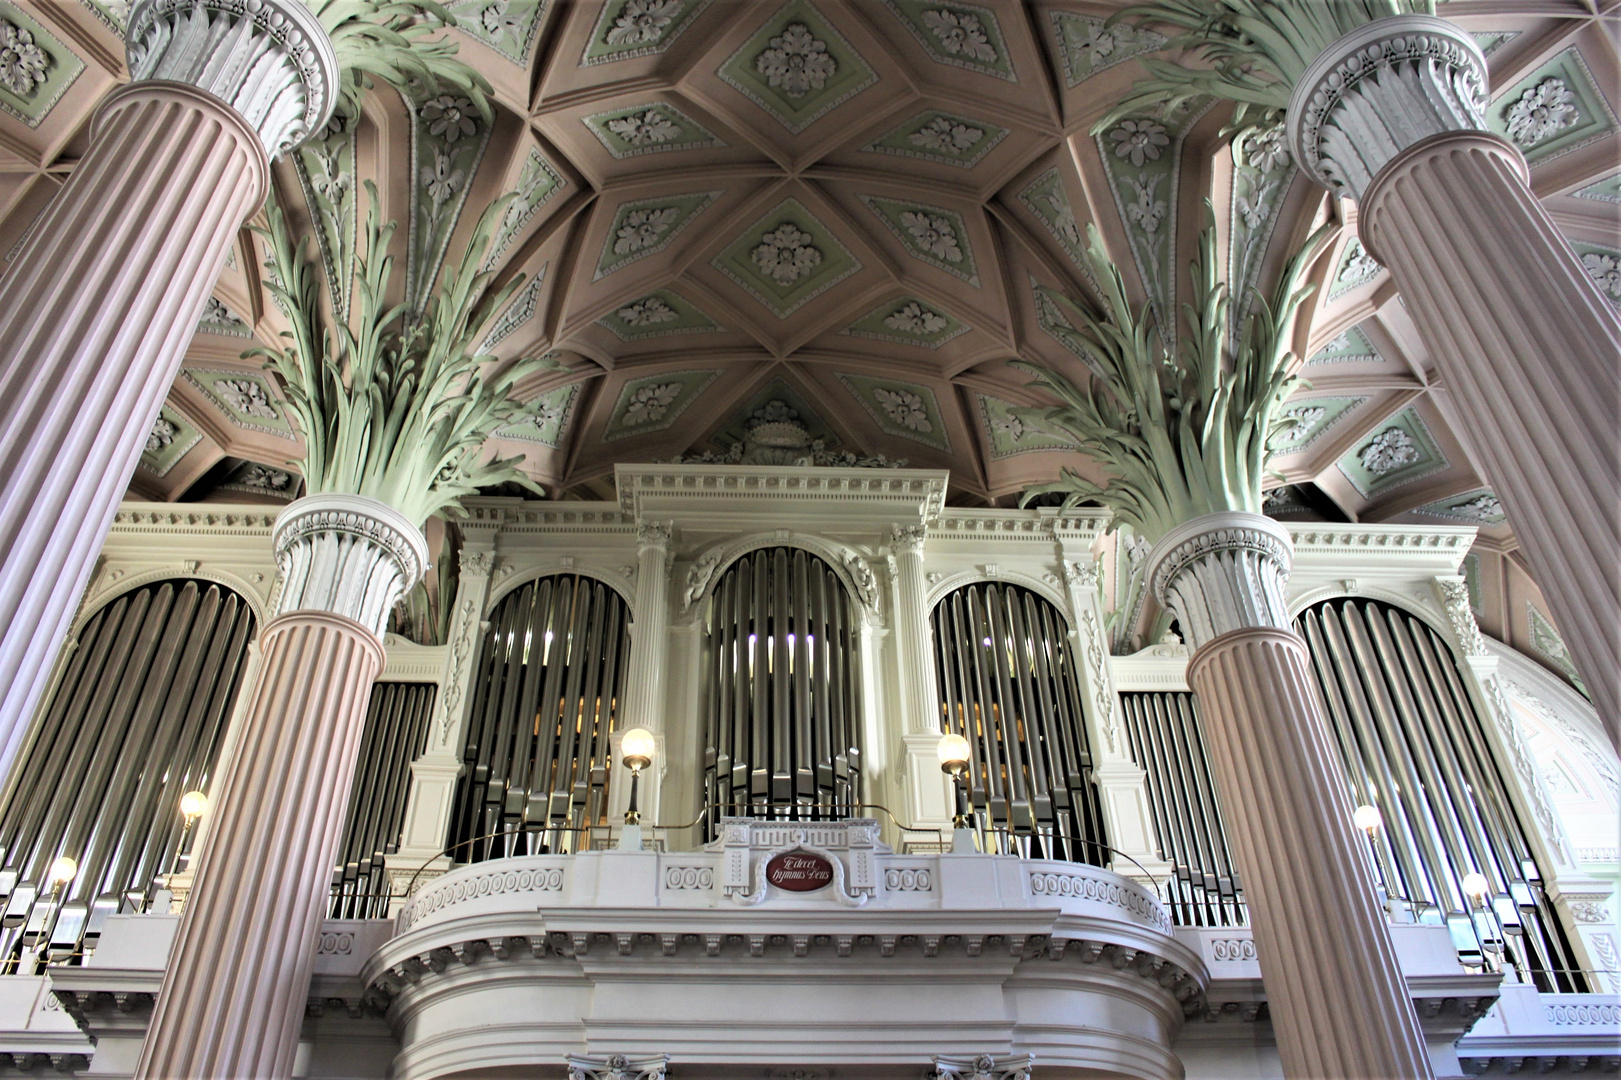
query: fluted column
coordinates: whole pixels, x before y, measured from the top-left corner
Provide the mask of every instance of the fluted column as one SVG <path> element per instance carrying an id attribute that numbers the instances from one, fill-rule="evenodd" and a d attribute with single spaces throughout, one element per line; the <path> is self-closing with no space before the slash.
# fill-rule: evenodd
<path id="1" fill-rule="evenodd" d="M 121 498 L 236 232 L 266 197 L 270 154 L 299 141 L 329 114 L 338 74 L 330 45 L 314 16 L 298 0 L 257 0 L 250 14 L 239 0 L 148 0 L 134 8 L 127 37 L 133 82 L 112 92 L 97 114 L 85 154 L 0 282 L 0 777 L 8 770 Z"/>
<path id="2" fill-rule="evenodd" d="M 1305 644 L 1290 628 L 1284 589 L 1293 558 L 1289 534 L 1269 519 L 1249 513 L 1207 515 L 1170 532 L 1156 545 L 1147 570 L 1154 593 L 1176 616 L 1190 647 L 1189 679 L 1199 702 L 1253 930 L 1285 1075 L 1338 1080 L 1430 1077 L 1432 1069 L 1365 857 L 1353 828 L 1347 790 L 1312 680 Z"/>
<path id="3" fill-rule="evenodd" d="M 380 640 L 389 611 L 427 566 L 427 545 L 420 531 L 394 510 L 369 498 L 318 494 L 294 502 L 279 518 L 272 536 L 283 584 L 276 615 L 261 633 L 263 660 L 237 746 L 222 778 L 211 823 L 136 1074 L 148 1080 L 237 1080 L 290 1077 L 320 924 L 323 920 L 371 687 L 385 660 Z"/>
<path id="4" fill-rule="evenodd" d="M 626 689 L 626 707 L 621 728 L 642 727 L 657 733 L 663 732 L 665 686 L 664 667 L 668 649 L 669 603 L 669 551 L 673 530 L 671 522 L 653 522 L 638 527 L 638 564 L 635 595 L 634 628 Z"/>
<path id="5" fill-rule="evenodd" d="M 1621 517 L 1621 442 L 1615 438 L 1614 419 L 1621 407 L 1621 321 L 1528 185 L 1527 165 L 1518 149 L 1485 129 L 1486 65 L 1471 37 L 1445 20 L 1417 16 L 1378 20 L 1339 40 L 1313 63 L 1293 92 L 1288 123 L 1299 161 L 1317 181 L 1360 204 L 1359 230 L 1364 247 L 1388 268 L 1447 389 L 1457 401 L 1461 434 L 1499 497 L 1612 738 L 1621 747 Z"/>
<path id="6" fill-rule="evenodd" d="M 927 530 L 923 524 L 892 526 L 889 563 L 892 592 L 892 637 L 898 673 L 895 698 L 900 708 L 901 736 L 905 751 L 904 787 L 892 793 L 905 807 L 912 826 L 948 828 L 954 814 L 955 794 L 949 779 L 939 768 L 937 749 L 942 734 L 939 692 L 931 649 L 931 636 L 923 553 Z"/>

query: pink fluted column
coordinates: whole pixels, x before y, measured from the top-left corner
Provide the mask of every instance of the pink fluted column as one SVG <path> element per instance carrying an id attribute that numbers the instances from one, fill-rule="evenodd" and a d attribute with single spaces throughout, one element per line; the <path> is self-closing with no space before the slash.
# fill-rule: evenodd
<path id="1" fill-rule="evenodd" d="M 1360 225 L 1365 247 L 1389 267 L 1446 388 L 1457 401 L 1462 434 L 1490 479 L 1613 741 L 1621 746 L 1621 473 L 1621 322 L 1528 185 L 1525 162 L 1517 149 L 1488 132 L 1451 132 L 1430 137 L 1404 151 L 1383 168 L 1363 197 Z"/>
<path id="2" fill-rule="evenodd" d="M 272 536 L 283 581 L 277 616 L 267 623 L 260 641 L 263 657 L 238 744 L 228 764 L 136 1074 L 147 1080 L 245 1080 L 291 1076 L 320 925 L 325 912 L 371 687 L 385 660 L 380 639 L 389 611 L 427 566 L 427 547 L 420 530 L 389 507 L 364 497 L 328 494 L 301 498 L 280 515 Z"/>
<path id="3" fill-rule="evenodd" d="M 353 777 L 371 686 L 385 659 L 376 635 L 355 621 L 331 613 L 297 611 L 268 621 L 260 639 L 264 657 L 241 742 L 221 783 L 217 814 L 203 851 L 162 990 L 158 997 L 138 1076 L 169 1079 L 210 1077 L 228 1080 L 290 1076 L 307 999 L 316 937 L 328 902 L 329 885 L 344 818 L 341 808 Z"/>
<path id="4" fill-rule="evenodd" d="M 1359 231 L 1365 248 L 1388 268 L 1448 391 L 1456 398 L 1463 437 L 1498 495 L 1613 741 L 1621 748 L 1621 450 L 1615 427 L 1621 396 L 1621 321 L 1527 184 L 1527 167 L 1519 150 L 1486 130 L 1487 67 L 1471 37 L 1443 18 L 1403 16 L 1378 20 L 1347 34 L 1316 58 L 1294 88 L 1287 117 L 1291 144 L 1304 171 L 1329 189 L 1360 204 Z"/>
<path id="5" fill-rule="evenodd" d="M 1347 787 L 1308 668 L 1306 646 L 1290 627 L 1284 589 L 1292 562 L 1292 543 L 1285 529 L 1259 514 L 1225 513 L 1201 517 L 1170 532 L 1156 544 L 1147 569 L 1155 595 L 1173 612 L 1193 651 L 1188 676 L 1198 700 L 1226 821 L 1252 926 L 1285 1076 L 1321 1080 L 1431 1077 L 1432 1068 L 1362 845 L 1352 823 Z"/>
<path id="6" fill-rule="evenodd" d="M 222 0 L 146 0 L 132 12 L 128 38 L 133 82 L 112 92 L 98 113 L 86 153 L 0 282 L 0 779 L 8 772 L 113 517 L 218 274 L 230 241 L 268 192 L 270 152 L 296 141 L 328 114 L 337 71 L 321 27 L 297 0 L 263 0 L 251 16 L 213 10 Z"/>

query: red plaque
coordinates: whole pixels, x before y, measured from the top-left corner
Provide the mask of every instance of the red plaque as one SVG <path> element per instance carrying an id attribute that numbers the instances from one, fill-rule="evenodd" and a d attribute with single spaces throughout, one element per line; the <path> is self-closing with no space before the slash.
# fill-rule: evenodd
<path id="1" fill-rule="evenodd" d="M 766 880 L 772 885 L 784 890 L 795 892 L 812 892 L 828 887 L 833 882 L 833 866 L 825 857 L 800 850 L 781 853 L 772 858 L 766 865 Z"/>

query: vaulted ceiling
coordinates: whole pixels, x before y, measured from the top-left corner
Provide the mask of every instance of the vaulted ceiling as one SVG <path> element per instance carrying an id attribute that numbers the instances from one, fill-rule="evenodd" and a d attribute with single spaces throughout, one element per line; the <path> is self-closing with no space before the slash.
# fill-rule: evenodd
<path id="1" fill-rule="evenodd" d="M 493 124 L 454 96 L 373 93 L 357 131 L 330 130 L 276 166 L 280 195 L 313 233 L 341 297 L 356 241 L 354 216 L 364 180 L 377 183 L 383 216 L 397 220 L 398 293 L 417 299 L 464 246 L 483 207 L 510 193 L 489 261 L 502 281 L 525 278 L 485 340 L 501 359 L 549 353 L 564 365 L 523 388 L 548 403 L 542 419 L 494 439 L 557 498 L 609 495 L 614 463 L 729 451 L 754 413 L 780 401 L 829 449 L 952 470 L 954 503 L 1004 505 L 1066 465 L 1097 476 L 1090 461 L 1008 411 L 1040 401 L 1008 361 L 1022 357 L 1079 372 L 1065 305 L 1094 291 L 1081 249 L 1094 224 L 1136 299 L 1166 323 L 1187 295 L 1186 266 L 1210 200 L 1234 291 L 1271 284 L 1278 267 L 1318 222 L 1342 227 L 1311 273 L 1318 286 L 1296 338 L 1306 380 L 1290 406 L 1302 422 L 1280 447 L 1272 512 L 1363 521 L 1479 524 L 1488 551 L 1512 555 L 1512 529 L 1452 429 L 1449 400 L 1387 274 L 1355 242 L 1354 206 L 1335 203 L 1293 169 L 1280 139 L 1250 138 L 1235 151 L 1221 135 L 1230 110 L 1211 103 L 1090 133 L 1164 44 L 1151 32 L 1102 25 L 1120 3 L 926 0 L 452 0 L 461 52 L 496 88 Z M 1450 0 L 1440 10 L 1472 32 L 1488 56 L 1493 86 L 1490 125 L 1527 151 L 1533 185 L 1607 294 L 1621 304 L 1621 77 L 1611 0 Z M 240 353 L 284 325 L 262 286 L 263 244 L 243 230 L 130 488 L 142 498 L 292 498 L 300 447 L 272 378 Z M 27 34 L 44 67 L 0 43 L 0 258 L 8 259 L 83 151 L 94 106 L 125 74 L 119 0 L 0 0 L 0 33 Z"/>

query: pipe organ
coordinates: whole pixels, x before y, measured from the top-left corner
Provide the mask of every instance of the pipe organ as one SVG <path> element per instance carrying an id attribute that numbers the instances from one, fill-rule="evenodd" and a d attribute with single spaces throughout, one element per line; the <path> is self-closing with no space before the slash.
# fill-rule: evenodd
<path id="1" fill-rule="evenodd" d="M 1585 990 L 1559 919 L 1541 889 L 1541 874 L 1476 710 L 1448 644 L 1423 620 L 1385 603 L 1363 598 L 1321 602 L 1303 612 L 1295 625 L 1307 640 L 1327 716 L 1336 737 L 1354 804 L 1376 807 L 1384 822 L 1371 838 L 1378 878 L 1392 906 L 1416 921 L 1442 923 L 1451 928 L 1460 955 L 1479 958 L 1482 950 L 1506 953 L 1544 989 Z M 1468 895 L 1463 881 L 1472 872 L 1484 875 L 1490 892 L 1479 900 Z"/>
<path id="2" fill-rule="evenodd" d="M 1238 877 L 1226 839 L 1222 818 L 1193 694 L 1185 691 L 1139 691 L 1120 694 L 1132 756 L 1147 778 L 1151 819 L 1162 856 L 1172 867 L 1166 888 L 1172 916 L 1181 926 L 1239 926 L 1248 922 Z"/>
<path id="3" fill-rule="evenodd" d="M 856 644 L 850 600 L 841 579 L 821 558 L 800 548 L 773 547 L 746 553 L 723 572 L 713 590 L 708 616 L 708 704 L 705 721 L 704 760 L 707 822 L 710 832 L 721 817 L 743 815 L 815 819 L 853 816 L 861 803 L 861 710 L 855 684 Z"/>
<path id="4" fill-rule="evenodd" d="M 490 615 L 473 677 L 471 714 L 448 849 L 454 861 L 465 862 L 522 854 L 571 852 L 587 848 L 591 828 L 605 824 L 611 761 L 610 733 L 615 729 L 629 655 L 629 610 L 618 593 L 600 580 L 580 574 L 557 574 L 525 583 L 502 599 Z"/>
<path id="5" fill-rule="evenodd" d="M 384 859 L 398 850 L 410 786 L 410 765 L 424 750 L 437 687 L 431 683 L 379 682 L 371 692 L 358 763 L 349 798 L 345 828 L 333 874 L 331 918 L 356 919 L 387 917 L 390 897 Z"/>
<path id="6" fill-rule="evenodd" d="M 0 974 L 27 970 L 28 953 L 43 945 L 57 962 L 94 948 L 108 915 L 143 910 L 170 874 L 185 867 L 190 838 L 179 808 L 182 793 L 206 789 L 216 768 L 227 721 L 239 690 L 247 648 L 256 631 L 253 612 L 237 593 L 208 581 L 173 579 L 145 585 L 120 595 L 90 616 L 75 639 L 60 678 L 20 758 L 12 792 L 0 820 Z M 49 868 L 60 855 L 76 861 L 78 874 L 58 892 L 47 883 Z"/>
<path id="7" fill-rule="evenodd" d="M 1092 762 L 1066 620 L 1054 606 L 1034 592 L 1016 585 L 985 582 L 959 588 L 936 604 L 931 624 L 944 730 L 964 735 L 973 748 L 968 771 L 969 797 L 977 813 L 984 816 L 990 835 L 1027 857 L 1056 858 L 1102 865 L 1109 861 L 1100 805 L 1091 776 Z"/>

